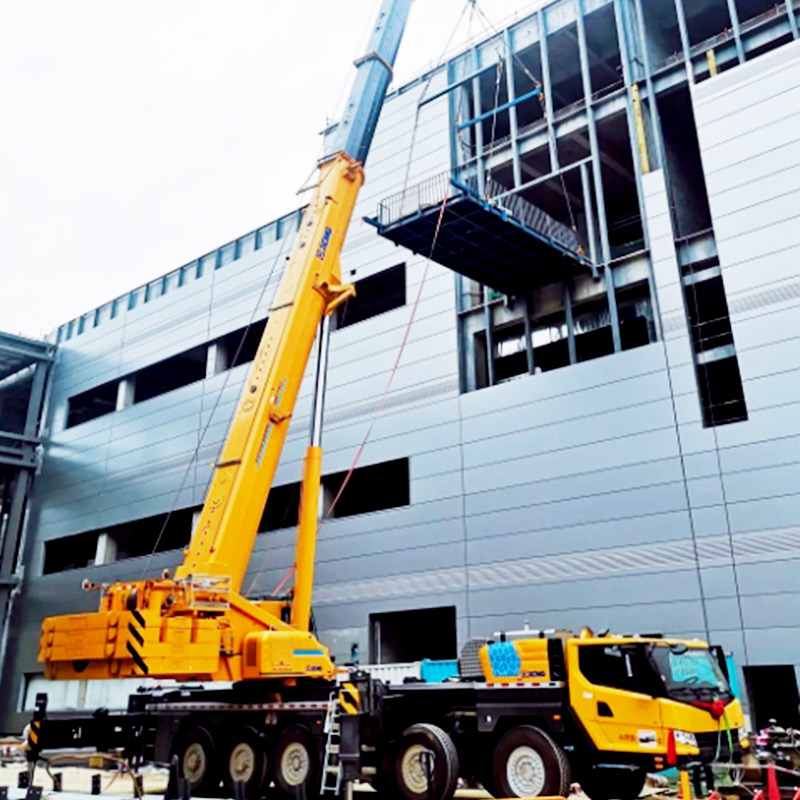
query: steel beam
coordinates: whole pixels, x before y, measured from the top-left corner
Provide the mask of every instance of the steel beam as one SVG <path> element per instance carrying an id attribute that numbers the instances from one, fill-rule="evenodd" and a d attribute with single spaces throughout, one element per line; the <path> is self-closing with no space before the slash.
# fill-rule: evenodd
<path id="1" fill-rule="evenodd" d="M 588 246 L 592 272 L 594 278 L 598 279 L 597 264 L 597 248 L 594 212 L 591 196 L 591 190 L 589 172 L 585 162 L 581 164 L 581 178 L 583 193 L 583 201 L 586 219 Z"/>

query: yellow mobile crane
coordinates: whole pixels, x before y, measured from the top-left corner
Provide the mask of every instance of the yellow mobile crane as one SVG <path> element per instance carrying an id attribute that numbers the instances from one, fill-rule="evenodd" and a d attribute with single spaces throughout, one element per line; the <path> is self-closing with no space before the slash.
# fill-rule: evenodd
<path id="1" fill-rule="evenodd" d="M 116 678 L 136 676 L 221 681 L 263 678 L 294 680 L 304 676 L 331 679 L 335 671 L 327 649 L 309 631 L 321 465 L 320 439 L 330 314 L 355 293 L 353 286 L 341 282 L 340 254 L 364 174 L 363 169 L 412 0 L 384 0 L 366 56 L 357 62 L 358 72 L 333 154 L 322 160 L 314 196 L 304 214 L 285 272 L 269 312 L 268 322 L 244 387 L 190 544 L 173 576 L 93 587 L 102 592 L 99 612 L 49 617 L 43 623 L 40 655 L 48 678 Z M 280 602 L 248 600 L 239 592 L 294 409 L 300 385 L 318 329 L 319 345 L 311 440 L 305 459 L 290 620 L 284 621 Z"/>
<path id="2" fill-rule="evenodd" d="M 723 668 L 706 644 L 653 637 L 525 632 L 466 642 L 456 677 L 445 683 L 382 684 L 361 671 L 338 676 L 328 650 L 309 630 L 321 465 L 320 441 L 330 314 L 355 291 L 341 282 L 340 253 L 364 176 L 363 169 L 412 0 L 384 0 L 366 55 L 362 59 L 332 155 L 321 160 L 315 192 L 303 219 L 222 451 L 193 537 L 175 574 L 88 588 L 101 593 L 98 612 L 48 617 L 43 623 L 39 654 L 49 679 L 88 679 L 143 677 L 233 683 L 219 688 L 153 689 L 130 696 L 127 714 L 48 714 L 46 694 L 39 695 L 29 734 L 31 764 L 46 749 L 83 746 L 121 750 L 133 761 L 177 762 L 194 795 L 219 796 L 221 782 L 230 795 L 259 798 L 271 782 L 285 798 L 339 793 L 343 781 L 367 779 L 403 800 L 450 800 L 459 775 L 477 779 L 499 797 L 566 793 L 574 776 L 595 800 L 635 798 L 648 771 L 678 760 L 733 756 L 738 744 L 725 735 L 743 726 L 741 707 L 731 692 Z M 290 600 L 244 598 L 240 588 L 316 334 L 319 342 L 311 437 L 305 460 L 295 558 L 295 578 Z"/>

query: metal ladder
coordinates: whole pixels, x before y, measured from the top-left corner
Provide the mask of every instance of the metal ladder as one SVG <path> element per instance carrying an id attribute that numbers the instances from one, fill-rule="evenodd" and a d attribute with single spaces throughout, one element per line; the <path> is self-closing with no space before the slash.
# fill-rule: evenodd
<path id="1" fill-rule="evenodd" d="M 338 699 L 338 691 L 333 691 L 330 696 L 328 703 L 324 731 L 326 735 L 326 743 L 323 765 L 321 795 L 331 794 L 338 797 L 341 791 L 342 779 L 341 765 L 339 761 L 340 743 L 340 709 Z"/>

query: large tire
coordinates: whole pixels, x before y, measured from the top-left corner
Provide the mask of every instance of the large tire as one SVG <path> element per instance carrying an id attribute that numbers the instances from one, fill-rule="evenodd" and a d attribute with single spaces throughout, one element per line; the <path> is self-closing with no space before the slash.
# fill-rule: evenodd
<path id="1" fill-rule="evenodd" d="M 580 782 L 581 788 L 592 800 L 635 800 L 640 796 L 643 789 L 646 777 L 646 770 L 639 768 L 632 769 L 604 770 L 590 770 Z"/>
<path id="2" fill-rule="evenodd" d="M 244 782 L 245 797 L 254 800 L 262 798 L 267 779 L 267 759 L 264 740 L 254 728 L 245 726 L 231 732 L 225 757 L 221 764 L 222 781 L 231 798 L 236 796 L 236 786 L 239 781 Z"/>
<path id="3" fill-rule="evenodd" d="M 172 753 L 178 757 L 180 773 L 189 783 L 192 796 L 201 797 L 211 797 L 218 796 L 220 783 L 219 768 L 217 760 L 217 748 L 210 732 L 205 727 L 197 726 L 187 730 L 177 737 Z"/>
<path id="4" fill-rule="evenodd" d="M 567 796 L 570 790 L 571 778 L 570 765 L 562 748 L 545 732 L 532 726 L 519 726 L 506 733 L 500 740 L 494 752 L 492 778 L 498 796 L 503 798 L 549 796 Z"/>
<path id="5" fill-rule="evenodd" d="M 307 728 L 297 725 L 285 729 L 278 738 L 274 762 L 274 775 L 275 785 L 279 793 L 288 798 L 304 797 L 309 798 L 316 797 L 320 791 L 320 753 L 316 741 Z"/>
<path id="6" fill-rule="evenodd" d="M 459 772 L 458 754 L 452 740 L 444 730 L 432 724 L 422 723 L 413 725 L 404 731 L 399 740 L 395 749 L 393 763 L 393 781 L 392 792 L 401 800 L 450 800 L 456 790 Z"/>

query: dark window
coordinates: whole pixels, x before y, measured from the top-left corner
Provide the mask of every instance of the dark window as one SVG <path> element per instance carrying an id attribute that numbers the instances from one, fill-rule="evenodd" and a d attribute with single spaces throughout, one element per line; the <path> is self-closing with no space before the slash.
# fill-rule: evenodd
<path id="1" fill-rule="evenodd" d="M 495 360 L 495 381 L 499 383 L 524 374 L 528 374 L 527 356 L 524 325 L 516 325 L 494 332 Z"/>
<path id="2" fill-rule="evenodd" d="M 614 350 L 613 337 L 610 319 L 610 315 L 607 305 L 603 303 L 576 310 L 574 317 L 575 343 L 577 361 L 582 362 L 608 355 L 613 354 Z"/>
<path id="3" fill-rule="evenodd" d="M 333 509 L 332 516 L 338 518 L 409 505 L 410 500 L 409 487 L 409 462 L 407 457 L 374 465 L 356 468 Z M 324 476 L 322 483 L 330 499 L 328 507 L 344 482 L 347 472 Z"/>
<path id="4" fill-rule="evenodd" d="M 134 403 L 139 403 L 189 384 L 204 379 L 206 371 L 206 357 L 207 349 L 205 345 L 201 345 L 185 352 L 143 368 L 136 375 L 134 398 Z"/>
<path id="5" fill-rule="evenodd" d="M 343 328 L 405 305 L 406 301 L 406 265 L 403 263 L 356 282 L 356 296 L 340 307 L 337 312 L 336 327 Z"/>
<path id="6" fill-rule="evenodd" d="M 641 648 L 627 646 L 594 644 L 579 646 L 579 667 L 582 674 L 592 683 L 596 685 L 649 694 L 656 693 L 652 668 L 648 663 Z"/>
<path id="7" fill-rule="evenodd" d="M 224 348 L 226 356 L 225 368 L 229 369 L 242 364 L 252 362 L 255 358 L 268 320 L 264 318 L 232 332 L 220 338 L 219 342 Z"/>
<path id="8" fill-rule="evenodd" d="M 261 532 L 296 526 L 298 522 L 298 516 L 300 496 L 300 482 L 279 486 L 275 486 L 271 488 L 258 530 Z"/>
<path id="9" fill-rule="evenodd" d="M 743 668 L 750 699 L 751 711 L 754 715 L 755 729 L 767 728 L 771 719 L 775 719 L 778 725 L 797 729 L 800 725 L 800 714 L 798 714 L 798 689 L 794 666 L 790 665 L 773 665 L 769 666 L 747 666 Z"/>
<path id="10" fill-rule="evenodd" d="M 743 421 L 747 420 L 748 416 L 737 356 L 727 358 L 698 365 L 697 374 L 704 415 L 704 422 L 707 427 Z"/>
<path id="11" fill-rule="evenodd" d="M 437 660 L 452 659 L 457 658 L 456 610 L 454 606 L 371 614 L 369 618 L 371 637 L 369 658 L 372 663 L 401 663 L 417 661 L 426 658 Z"/>
<path id="12" fill-rule="evenodd" d="M 45 542 L 43 574 L 49 574 L 71 569 L 84 568 L 94 563 L 96 553 L 98 532 L 88 532 L 52 540 Z"/>
<path id="13" fill-rule="evenodd" d="M 651 301 L 647 284 L 638 287 L 617 292 L 617 302 L 621 344 L 623 351 L 632 349 L 649 344 L 655 341 L 655 326 Z"/>
<path id="14" fill-rule="evenodd" d="M 109 535 L 116 542 L 116 559 L 119 560 L 182 548 L 188 545 L 191 540 L 193 508 L 177 509 L 170 514 L 161 514 L 124 523 L 106 529 Z"/>
<path id="15" fill-rule="evenodd" d="M 113 381 L 93 388 L 69 399 L 68 404 L 68 411 L 66 427 L 69 428 L 99 417 L 114 411 L 116 407 L 118 381 Z"/>
<path id="16" fill-rule="evenodd" d="M 537 325 L 533 330 L 534 364 L 534 372 L 544 372 L 570 365 L 567 325 L 563 320 L 559 319 L 543 325 Z"/>
<path id="17" fill-rule="evenodd" d="M 190 543 L 194 508 L 176 509 L 169 514 L 161 514 L 50 541 L 45 543 L 44 574 L 85 567 L 94 564 L 99 534 L 106 533 L 112 539 L 116 554 L 114 560 L 119 560 L 182 548 Z"/>
<path id="18" fill-rule="evenodd" d="M 685 285 L 687 308 L 695 352 L 700 353 L 720 347 L 733 344 L 733 336 L 726 296 L 722 277 L 718 276 Z"/>

